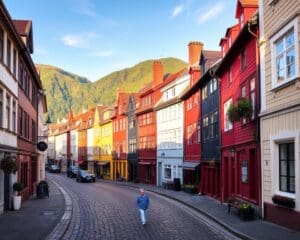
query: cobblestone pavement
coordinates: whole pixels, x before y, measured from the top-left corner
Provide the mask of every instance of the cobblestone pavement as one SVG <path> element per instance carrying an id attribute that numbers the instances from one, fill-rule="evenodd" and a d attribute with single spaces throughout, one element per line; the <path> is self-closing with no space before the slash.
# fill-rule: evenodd
<path id="1" fill-rule="evenodd" d="M 135 204 L 135 200 L 138 193 L 137 189 L 133 189 L 122 185 L 110 184 L 100 182 L 92 183 L 78 183 L 73 179 L 68 178 L 64 175 L 49 175 L 48 178 L 59 184 L 64 190 L 66 194 L 72 201 L 72 212 L 66 229 L 61 229 L 62 239 L 101 239 L 105 240 L 124 239 L 162 239 L 166 240 L 187 239 L 238 239 L 223 228 L 199 213 L 188 207 L 171 199 L 156 194 L 151 192 L 147 192 L 150 198 L 150 208 L 148 212 L 148 223 L 143 227 L 139 218 L 139 213 Z M 52 239 L 56 239 L 57 235 L 52 235 Z"/>

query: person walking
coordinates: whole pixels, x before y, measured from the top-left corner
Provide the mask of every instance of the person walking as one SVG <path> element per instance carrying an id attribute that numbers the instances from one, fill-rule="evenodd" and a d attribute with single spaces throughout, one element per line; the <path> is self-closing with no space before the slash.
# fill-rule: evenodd
<path id="1" fill-rule="evenodd" d="M 141 220 L 142 221 L 142 225 L 145 225 L 146 223 L 146 213 L 149 206 L 149 202 L 150 202 L 148 197 L 145 193 L 144 189 L 140 188 L 142 189 L 139 190 L 140 194 L 137 198 L 136 201 L 137 207 L 139 208 Z"/>

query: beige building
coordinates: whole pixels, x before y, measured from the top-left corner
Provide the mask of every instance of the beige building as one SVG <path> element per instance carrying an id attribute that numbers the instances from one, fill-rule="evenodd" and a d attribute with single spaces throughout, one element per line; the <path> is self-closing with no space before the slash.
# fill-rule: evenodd
<path id="1" fill-rule="evenodd" d="M 260 37 L 261 84 L 261 153 L 262 165 L 262 202 L 264 218 L 269 221 L 299 230 L 300 226 L 300 146 L 299 140 L 300 136 L 300 70 L 299 61 L 300 54 L 299 50 L 300 8 L 300 0 L 259 0 Z"/>

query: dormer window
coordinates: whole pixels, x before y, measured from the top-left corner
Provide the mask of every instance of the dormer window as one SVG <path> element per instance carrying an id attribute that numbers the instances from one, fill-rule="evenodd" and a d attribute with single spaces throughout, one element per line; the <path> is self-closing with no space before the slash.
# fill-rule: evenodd
<path id="1" fill-rule="evenodd" d="M 240 21 L 241 27 L 242 28 L 244 24 L 244 19 L 245 21 L 244 16 L 244 14 L 242 13 L 240 17 Z"/>

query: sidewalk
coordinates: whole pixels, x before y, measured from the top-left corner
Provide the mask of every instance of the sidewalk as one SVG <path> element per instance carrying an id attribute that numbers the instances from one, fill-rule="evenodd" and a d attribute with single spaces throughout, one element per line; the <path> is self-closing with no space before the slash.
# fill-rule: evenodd
<path id="1" fill-rule="evenodd" d="M 49 186 L 50 194 L 49 198 L 38 199 L 34 197 L 24 202 L 21 207 L 20 211 L 5 211 L 3 215 L 0 215 L 0 240 L 12 240 L 19 239 L 26 240 L 45 239 L 50 232 L 54 229 L 61 217 L 64 212 L 65 205 L 65 201 L 63 195 L 57 186 L 50 181 L 48 181 Z"/>
<path id="2" fill-rule="evenodd" d="M 176 191 L 160 188 L 156 186 L 144 184 L 139 183 L 139 184 L 127 182 L 114 182 L 107 180 L 99 180 L 116 184 L 115 183 L 132 187 L 137 188 L 143 188 L 147 191 L 153 192 L 170 198 L 180 202 L 202 213 L 214 221 L 220 224 L 231 232 L 235 234 L 242 239 L 272 240 L 280 240 L 284 239 L 295 240 L 300 240 L 300 231 L 296 231 L 285 228 L 278 225 L 267 222 L 260 219 L 256 219 L 252 221 L 244 221 L 240 220 L 234 208 L 228 215 L 227 210 L 227 205 L 223 204 L 216 200 L 205 196 L 197 195 L 193 195 L 186 193 L 182 191 Z"/>

